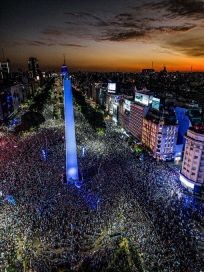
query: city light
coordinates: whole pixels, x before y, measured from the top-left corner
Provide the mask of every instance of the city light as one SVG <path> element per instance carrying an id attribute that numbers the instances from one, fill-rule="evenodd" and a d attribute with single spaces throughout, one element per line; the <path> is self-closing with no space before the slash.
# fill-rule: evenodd
<path id="1" fill-rule="evenodd" d="M 181 182 L 184 186 L 193 190 L 194 188 L 194 184 L 188 180 L 181 174 L 180 175 L 180 180 Z"/>
<path id="2" fill-rule="evenodd" d="M 64 79 L 64 95 L 65 123 L 65 127 L 66 147 L 66 174 L 67 182 L 72 181 L 77 181 L 79 180 L 78 171 L 78 166 L 76 148 L 75 128 L 74 121 L 73 103 L 72 100 L 72 91 L 71 80 L 66 77 Z"/>
<path id="3" fill-rule="evenodd" d="M 169 0 L 89 1 L 31 1 L 12 0 L 1 2 L 1 30 L 0 85 L 0 271 L 73 271 L 149 271 L 204 272 L 204 242 L 203 238 L 204 206 L 204 22 L 204 0 Z"/>

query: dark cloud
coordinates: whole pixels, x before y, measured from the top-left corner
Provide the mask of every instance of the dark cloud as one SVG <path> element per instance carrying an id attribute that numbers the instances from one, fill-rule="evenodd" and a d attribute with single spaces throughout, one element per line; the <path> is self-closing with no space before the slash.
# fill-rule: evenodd
<path id="1" fill-rule="evenodd" d="M 174 38 L 174 34 L 178 33 L 182 34 L 187 33 L 193 34 L 195 28 L 201 24 L 201 21 L 196 21 L 193 19 L 203 17 L 204 13 L 204 2 L 200 0 L 151 0 L 148 2 L 140 1 L 138 5 L 133 7 L 128 7 L 122 12 L 105 15 L 101 16 L 101 12 L 99 17 L 98 14 L 93 14 L 89 12 L 65 12 L 69 19 L 67 24 L 71 23 L 76 25 L 73 35 L 80 37 L 80 31 L 82 28 L 87 35 L 86 37 L 98 41 L 111 41 L 115 42 L 134 41 L 147 41 L 159 39 L 161 44 L 166 43 L 168 36 L 164 35 L 164 39 L 161 43 L 161 35 L 168 33 Z M 198 48 L 196 48 L 196 52 L 198 52 Z M 180 50 L 179 45 L 177 50 Z M 190 54 L 189 49 L 187 54 Z M 197 55 L 199 53 L 193 53 Z M 175 50 L 176 46 L 174 46 Z"/>
<path id="2" fill-rule="evenodd" d="M 68 47 L 72 47 L 81 48 L 88 47 L 83 45 L 71 43 L 59 43 L 58 45 Z"/>
<path id="3" fill-rule="evenodd" d="M 125 21 L 123 20 L 127 21 L 134 20 L 133 14 L 131 13 L 121 13 L 115 16 L 116 21 L 117 20 L 122 20 Z"/>
<path id="4" fill-rule="evenodd" d="M 150 21 L 155 20 L 151 18 L 144 18 L 142 14 L 140 13 L 139 15 L 133 11 L 132 13 L 121 13 L 117 15 L 115 15 L 113 19 L 110 20 L 109 25 L 111 26 L 115 26 L 123 28 L 135 28 L 135 30 L 140 30 L 145 23 L 145 25 L 149 24 Z"/>
<path id="5" fill-rule="evenodd" d="M 183 17 L 188 17 L 194 19 L 202 19 L 204 15 L 204 2 L 201 0 L 164 0 L 166 1 L 155 2 L 149 3 L 144 6 L 147 8 L 152 8 L 157 10 L 161 10 L 162 9 L 167 11 L 168 13 L 168 17 L 170 18 Z"/>
<path id="6" fill-rule="evenodd" d="M 115 16 L 119 18 L 125 17 L 123 18 L 127 18 L 131 17 L 132 19 L 132 14 L 128 13 L 121 13 Z"/>
<path id="7" fill-rule="evenodd" d="M 42 31 L 41 33 L 45 35 L 55 36 L 59 36 L 63 35 L 63 32 L 60 30 L 59 29 L 50 27 L 51 28 L 48 28 Z"/>
<path id="8" fill-rule="evenodd" d="M 139 31 L 131 30 L 133 31 L 128 31 L 117 33 L 111 33 L 105 37 L 103 38 L 102 39 L 102 40 L 117 41 L 125 41 L 135 39 L 144 38 L 146 36 L 146 32 L 144 31 Z"/>
<path id="9" fill-rule="evenodd" d="M 31 46 L 40 46 L 38 47 L 43 46 L 53 46 L 56 44 L 54 43 L 49 43 L 41 41 L 35 40 L 25 40 L 27 41 L 23 42 L 23 44 Z"/>
<path id="10" fill-rule="evenodd" d="M 94 15 L 90 13 L 82 12 L 84 13 L 80 13 L 84 16 L 88 16 L 87 17 L 96 21 L 98 23 L 95 25 L 100 26 L 107 26 L 110 24 L 108 22 L 102 19 L 98 16 Z"/>
<path id="11" fill-rule="evenodd" d="M 80 13 L 78 12 L 73 13 L 75 12 L 65 12 L 64 14 L 69 16 L 69 15 L 77 17 L 80 17 Z"/>
<path id="12" fill-rule="evenodd" d="M 78 24 L 78 26 L 82 26 L 82 21 L 86 26 L 95 27 L 95 31 L 99 26 L 100 28 L 97 34 L 92 36 L 92 38 L 98 41 L 103 40 L 117 41 L 119 42 L 129 40 L 149 39 L 154 33 L 165 32 L 169 33 L 178 32 L 185 32 L 192 29 L 197 25 L 188 23 L 181 23 L 179 24 L 173 21 L 168 26 L 166 21 L 162 16 L 158 16 L 158 10 L 156 9 L 163 8 L 164 10 L 164 3 L 166 3 L 166 0 L 161 2 L 154 2 L 144 5 L 141 4 L 140 6 L 133 8 L 128 12 L 116 14 L 111 17 L 105 19 L 98 16 L 87 12 L 66 12 L 65 14 L 71 18 L 70 22 Z M 148 6 L 148 9 L 155 11 L 152 13 L 147 13 L 146 10 Z"/>
<path id="13" fill-rule="evenodd" d="M 78 25 L 78 23 L 70 21 L 66 21 L 63 23 L 70 25 Z"/>
<path id="14" fill-rule="evenodd" d="M 183 16 L 192 17 L 196 19 L 201 18 L 203 18 L 204 14 L 204 2 L 201 0 L 183 0 L 185 1 L 179 0 L 172 0 L 168 2 L 168 6 L 167 6 L 169 11 L 174 14 L 179 14 L 177 15 Z"/>
<path id="15" fill-rule="evenodd" d="M 161 26 L 153 28 L 151 29 L 154 31 L 158 31 L 156 30 L 163 32 L 185 32 L 190 30 L 194 28 L 195 28 L 196 25 L 190 24 L 189 25 L 173 26 Z"/>
<path id="16" fill-rule="evenodd" d="M 81 47 L 86 47 L 86 46 L 74 43 L 53 42 L 47 42 L 35 40 L 25 40 L 21 45 L 23 44 L 31 46 L 55 46 L 60 45 L 58 46 L 74 47 L 80 48 Z M 20 43 L 16 44 L 19 45 L 19 44 Z"/>
<path id="17" fill-rule="evenodd" d="M 105 36 L 105 37 L 102 38 L 102 40 L 117 41 L 119 42 L 129 40 L 137 40 L 141 39 L 146 40 L 151 38 L 151 34 L 153 34 L 159 32 L 173 33 L 174 32 L 185 32 L 190 30 L 194 28 L 196 26 L 194 25 L 182 25 L 180 26 L 169 26 L 149 27 L 137 27 L 137 30 L 134 29 L 125 31 L 124 32 L 120 32 L 114 33 L 116 32 L 107 32 Z"/>
<path id="18" fill-rule="evenodd" d="M 78 20 L 78 22 L 81 18 L 81 20 L 85 20 L 87 24 L 91 25 L 102 26 L 108 26 L 108 22 L 105 20 L 104 20 L 98 16 L 95 15 L 87 12 L 81 12 L 77 13 L 69 12 L 65 12 L 65 15 L 71 16 Z"/>
<path id="19" fill-rule="evenodd" d="M 168 42 L 168 46 L 180 52 L 189 56 L 198 57 L 203 57 L 204 55 L 204 41 L 203 39 L 199 37 L 200 38 L 185 38 L 177 40 L 170 41 Z"/>

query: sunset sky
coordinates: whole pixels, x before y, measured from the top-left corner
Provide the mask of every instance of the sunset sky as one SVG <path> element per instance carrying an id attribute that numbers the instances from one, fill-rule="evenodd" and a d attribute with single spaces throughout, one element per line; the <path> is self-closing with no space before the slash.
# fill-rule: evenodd
<path id="1" fill-rule="evenodd" d="M 73 69 L 105 71 L 137 71 L 143 68 L 151 68 L 153 60 L 155 70 L 160 70 L 165 64 L 168 70 L 178 70 L 189 71 L 192 65 L 194 71 L 204 71 L 204 1 L 200 0 L 113 0 L 85 0 L 33 0 L 6 0 L 1 3 L 0 16 L 0 43 L 6 55 L 10 60 L 13 67 L 19 67 L 26 68 L 28 56 L 37 56 L 41 69 L 59 69 L 63 61 L 63 54 L 66 54 L 67 64 Z"/>

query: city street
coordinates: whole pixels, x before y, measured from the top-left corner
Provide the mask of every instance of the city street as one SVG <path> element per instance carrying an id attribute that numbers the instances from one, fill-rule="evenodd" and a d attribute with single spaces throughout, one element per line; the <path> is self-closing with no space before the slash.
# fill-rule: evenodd
<path id="1" fill-rule="evenodd" d="M 0 272 L 204 272 L 204 41 L 204 0 L 168 0 L 55 1 L 21 1 L 13 0 L 1 2 L 0 108 Z"/>
<path id="2" fill-rule="evenodd" d="M 1 221 L 0 225 L 2 236 L 1 243 L 0 268 L 5 268 L 12 259 L 19 269 L 23 265 L 36 271 L 51 271 L 50 267 L 70 266 L 75 272 L 88 257 L 90 268 L 93 264 L 94 269 L 105 266 L 105 261 L 109 259 L 115 248 L 114 236 L 127 239 L 128 243 L 136 247 L 140 256 L 140 261 L 144 271 L 166 272 L 170 271 L 201 272 L 203 267 L 202 256 L 203 206 L 184 194 L 178 181 L 178 175 L 163 162 L 158 162 L 150 157 L 142 162 L 134 156 L 126 142 L 122 139 L 119 130 L 107 122 L 105 135 L 97 135 L 84 118 L 82 114 L 75 109 L 75 116 L 79 169 L 84 178 L 81 187 L 77 188 L 72 184 L 64 185 L 62 178 L 64 173 L 65 157 L 64 134 L 64 121 L 48 119 L 37 132 L 33 131 L 20 137 L 4 134 L 5 144 L 1 146 L 1 163 L 0 168 L 1 190 L 4 196 L 12 195 L 16 202 L 16 206 L 5 201 L 1 207 Z M 47 160 L 42 160 L 42 148 L 47 145 Z M 199 256 L 197 248 L 201 249 Z"/>

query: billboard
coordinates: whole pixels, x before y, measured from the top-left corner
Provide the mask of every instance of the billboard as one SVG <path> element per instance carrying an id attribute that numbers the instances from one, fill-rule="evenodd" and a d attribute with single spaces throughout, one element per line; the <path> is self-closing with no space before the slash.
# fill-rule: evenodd
<path id="1" fill-rule="evenodd" d="M 124 101 L 124 109 L 127 109 L 125 110 L 130 111 L 130 109 L 131 101 L 126 99 Z"/>
<path id="2" fill-rule="evenodd" d="M 108 83 L 108 92 L 111 93 L 115 93 L 116 91 L 116 83 Z"/>
<path id="3" fill-rule="evenodd" d="M 138 102 L 144 105 L 148 106 L 152 101 L 152 96 L 147 95 L 142 93 L 135 92 L 135 102 Z"/>
<path id="4" fill-rule="evenodd" d="M 114 103 L 118 104 L 120 102 L 121 96 L 114 96 Z"/>
<path id="5" fill-rule="evenodd" d="M 113 106 L 113 116 L 112 117 L 113 121 L 117 123 L 118 119 L 118 108 L 117 104 L 114 103 Z"/>
<path id="6" fill-rule="evenodd" d="M 152 108 L 157 109 L 155 110 L 159 110 L 160 106 L 160 99 L 158 98 L 153 97 L 152 100 Z"/>

